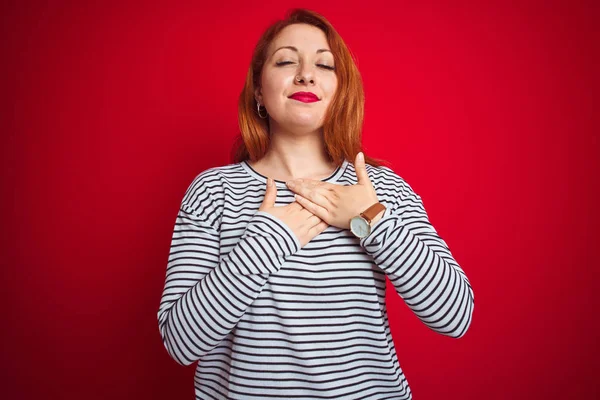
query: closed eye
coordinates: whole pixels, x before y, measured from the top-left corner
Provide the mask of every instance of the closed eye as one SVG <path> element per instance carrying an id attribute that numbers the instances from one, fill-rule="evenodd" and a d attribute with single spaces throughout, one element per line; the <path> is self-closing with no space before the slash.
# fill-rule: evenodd
<path id="1" fill-rule="evenodd" d="M 326 69 L 330 70 L 334 70 L 335 68 L 335 67 L 322 64 L 316 64 L 319 66 Z"/>
<path id="2" fill-rule="evenodd" d="M 320 67 L 329 70 L 335 70 L 335 67 L 323 64 L 318 64 L 316 65 Z M 277 62 L 276 64 L 277 66 L 281 66 L 291 64 L 293 64 L 293 62 L 289 61 L 283 61 L 281 62 Z"/>

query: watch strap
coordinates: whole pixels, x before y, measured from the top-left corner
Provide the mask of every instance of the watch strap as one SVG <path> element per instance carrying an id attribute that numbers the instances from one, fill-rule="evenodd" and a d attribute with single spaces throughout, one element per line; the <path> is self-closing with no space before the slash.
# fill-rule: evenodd
<path id="1" fill-rule="evenodd" d="M 386 208 L 382 203 L 378 202 L 368 208 L 359 215 L 366 219 L 369 224 L 371 224 L 371 221 L 382 211 L 386 209 Z"/>

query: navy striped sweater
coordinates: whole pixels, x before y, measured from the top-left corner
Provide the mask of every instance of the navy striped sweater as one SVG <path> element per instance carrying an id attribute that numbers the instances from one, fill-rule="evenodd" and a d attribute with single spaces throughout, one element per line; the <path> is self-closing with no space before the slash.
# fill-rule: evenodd
<path id="1" fill-rule="evenodd" d="M 474 304 L 473 290 L 465 274 L 452 255 L 447 245 L 430 223 L 421 199 L 404 180 L 388 167 L 365 166 L 379 200 L 387 209 L 367 238 L 359 239 L 348 230 L 330 226 L 302 248 L 294 233 L 279 218 L 258 209 L 264 198 L 267 178 L 243 162 L 207 169 L 196 176 L 185 193 L 175 222 L 163 291 L 158 310 L 158 326 L 167 352 L 180 365 L 189 365 L 198 361 L 194 382 L 196 399 L 412 399 L 412 394 L 397 357 L 389 326 L 385 300 L 386 275 L 407 305 L 424 324 L 436 332 L 455 338 L 463 336 L 470 325 Z M 346 160 L 325 181 L 342 185 L 357 184 L 355 166 Z M 275 205 L 282 206 L 294 202 L 294 193 L 281 181 L 275 181 L 278 193 Z"/>

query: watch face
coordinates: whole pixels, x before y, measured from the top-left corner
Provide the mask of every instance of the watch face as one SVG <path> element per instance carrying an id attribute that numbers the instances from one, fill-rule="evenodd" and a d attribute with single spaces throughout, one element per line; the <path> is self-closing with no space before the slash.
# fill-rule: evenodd
<path id="1" fill-rule="evenodd" d="M 358 237 L 362 238 L 366 236 L 370 233 L 370 226 L 366 221 L 366 220 L 361 217 L 355 217 L 351 219 L 350 226 L 352 233 Z"/>

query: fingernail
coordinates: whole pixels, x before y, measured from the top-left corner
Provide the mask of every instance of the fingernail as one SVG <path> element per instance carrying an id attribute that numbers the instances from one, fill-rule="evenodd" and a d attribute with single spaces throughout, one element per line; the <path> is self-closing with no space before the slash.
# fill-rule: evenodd
<path id="1" fill-rule="evenodd" d="M 272 188 L 273 182 L 271 178 L 268 178 L 267 183 L 267 184 L 270 188 L 271 186 Z"/>
<path id="2" fill-rule="evenodd" d="M 359 159 L 360 161 L 364 161 L 364 156 L 363 152 L 359 152 Z"/>
<path id="3" fill-rule="evenodd" d="M 294 183 L 290 181 L 291 182 L 288 182 L 286 183 L 288 187 L 292 188 L 296 185 Z"/>

